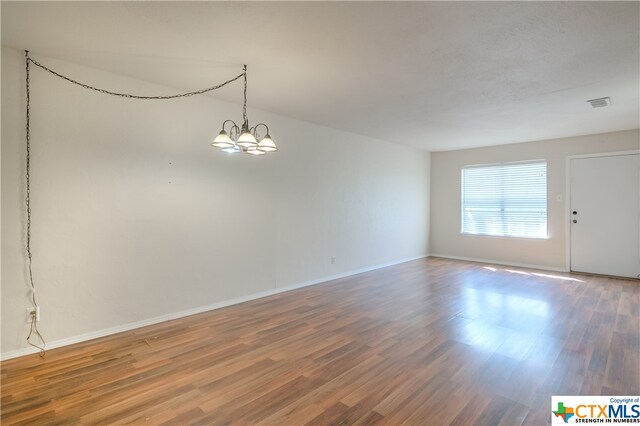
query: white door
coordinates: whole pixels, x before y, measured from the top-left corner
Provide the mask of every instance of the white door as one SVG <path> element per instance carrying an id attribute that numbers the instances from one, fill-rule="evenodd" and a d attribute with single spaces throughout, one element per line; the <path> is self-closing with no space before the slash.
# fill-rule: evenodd
<path id="1" fill-rule="evenodd" d="M 570 215 L 571 249 L 571 270 L 576 271 L 635 278 L 640 276 L 640 155 L 636 154 L 571 159 Z"/>

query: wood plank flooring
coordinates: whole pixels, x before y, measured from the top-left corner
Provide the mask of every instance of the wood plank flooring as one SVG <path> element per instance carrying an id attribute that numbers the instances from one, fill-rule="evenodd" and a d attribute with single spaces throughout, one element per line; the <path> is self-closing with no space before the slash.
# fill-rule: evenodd
<path id="1" fill-rule="evenodd" d="M 406 263 L 177 320 L 49 351 L 44 359 L 35 355 L 2 362 L 1 424 L 268 424 L 287 425 L 364 424 L 478 424 L 537 425 L 550 423 L 551 395 L 640 394 L 640 286 L 636 281 L 530 270 L 432 258 Z"/>

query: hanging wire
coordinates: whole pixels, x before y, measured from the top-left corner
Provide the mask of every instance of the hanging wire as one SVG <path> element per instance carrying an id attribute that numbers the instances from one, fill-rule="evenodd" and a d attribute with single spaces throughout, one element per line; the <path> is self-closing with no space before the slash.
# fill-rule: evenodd
<path id="1" fill-rule="evenodd" d="M 30 330 L 26 340 L 28 344 L 38 349 L 42 358 L 45 354 L 46 342 L 38 329 L 37 322 L 38 318 L 36 313 L 38 308 L 35 293 L 36 288 L 34 282 L 32 268 L 31 231 L 31 216 L 32 216 L 30 191 L 31 187 L 31 151 L 30 128 L 30 63 L 64 80 L 84 88 L 105 94 L 126 98 L 148 100 L 164 100 L 187 97 L 204 94 L 221 88 L 239 79 L 244 77 L 244 96 L 243 117 L 246 124 L 247 120 L 247 110 L 246 103 L 247 93 L 246 64 L 243 68 L 243 72 L 235 77 L 220 84 L 204 89 L 174 95 L 154 96 L 147 96 L 115 92 L 85 84 L 57 72 L 32 59 L 29 55 L 29 51 L 25 49 L 26 93 L 26 191 L 25 202 L 27 218 L 26 229 L 26 249 L 28 264 L 29 281 L 31 288 L 31 298 L 33 309 L 31 316 Z M 34 335 L 40 339 L 42 345 L 30 341 Z"/>
<path id="2" fill-rule="evenodd" d="M 172 95 L 156 96 L 147 96 L 115 92 L 100 88 L 95 87 L 75 80 L 69 77 L 62 75 L 55 71 L 39 63 L 28 56 L 28 51 L 25 51 L 27 56 L 27 61 L 56 76 L 67 81 L 87 89 L 110 95 L 134 99 L 155 100 L 162 100 L 179 98 L 200 95 L 215 90 L 219 89 L 245 76 L 245 98 L 246 96 L 246 64 L 244 67 L 244 72 L 229 80 L 215 86 L 195 91 Z"/>
<path id="3" fill-rule="evenodd" d="M 46 343 L 37 326 L 37 313 L 38 305 L 36 299 L 32 267 L 31 234 L 31 215 L 32 217 L 30 190 L 30 185 L 31 169 L 30 171 L 31 159 L 30 120 L 30 64 L 28 51 L 25 51 L 26 81 L 26 175 L 26 190 L 25 203 L 27 216 L 26 231 L 26 250 L 28 261 L 28 268 L 29 280 L 31 288 L 31 296 L 33 308 L 30 318 L 30 331 L 27 337 L 27 343 L 32 346 L 40 350 L 40 357 L 45 356 L 45 351 Z M 42 346 L 32 342 L 31 338 L 34 333 L 41 340 Z"/>

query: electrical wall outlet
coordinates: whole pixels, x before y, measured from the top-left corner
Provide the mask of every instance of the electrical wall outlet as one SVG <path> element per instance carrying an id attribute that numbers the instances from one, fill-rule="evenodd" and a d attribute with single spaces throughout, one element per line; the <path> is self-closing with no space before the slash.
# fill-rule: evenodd
<path id="1" fill-rule="evenodd" d="M 337 263 L 336 262 L 336 257 L 334 256 L 333 255 L 330 259 L 330 263 L 333 264 Z"/>
<path id="2" fill-rule="evenodd" d="M 33 316 L 35 316 L 36 323 L 40 321 L 40 308 L 41 307 L 37 306 L 35 307 L 31 307 L 27 308 L 27 317 L 26 322 L 31 324 Z"/>

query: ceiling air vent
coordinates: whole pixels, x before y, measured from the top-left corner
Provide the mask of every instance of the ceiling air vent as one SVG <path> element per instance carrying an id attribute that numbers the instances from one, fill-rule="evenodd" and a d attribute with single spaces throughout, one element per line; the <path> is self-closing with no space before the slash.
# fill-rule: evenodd
<path id="1" fill-rule="evenodd" d="M 599 108 L 606 107 L 611 105 L 611 102 L 609 97 L 603 97 L 605 98 L 600 98 L 589 100 L 586 102 L 590 103 L 593 108 Z"/>

